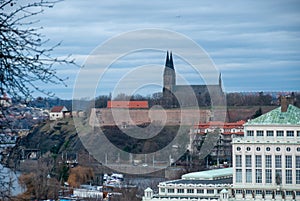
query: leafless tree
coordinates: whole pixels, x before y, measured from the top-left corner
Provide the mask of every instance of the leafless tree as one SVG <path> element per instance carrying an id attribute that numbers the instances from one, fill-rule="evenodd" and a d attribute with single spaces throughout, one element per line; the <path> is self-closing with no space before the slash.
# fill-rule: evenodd
<path id="1" fill-rule="evenodd" d="M 65 78 L 60 78 L 57 74 L 56 64 L 75 64 L 74 60 L 71 60 L 68 55 L 64 58 L 54 57 L 51 54 L 56 47 L 61 43 L 47 48 L 49 39 L 45 39 L 45 36 L 40 33 L 42 27 L 37 27 L 37 22 L 34 17 L 42 13 L 43 13 L 45 8 L 52 8 L 55 4 L 62 0 L 31 0 L 27 1 L 5 0 L 0 0 L 0 82 L 0 94 L 6 93 L 5 92 L 14 97 L 18 96 L 31 97 L 33 91 L 38 91 L 48 95 L 53 95 L 52 92 L 40 88 L 40 83 L 46 83 L 65 84 Z"/>
<path id="2" fill-rule="evenodd" d="M 19 183 L 27 190 L 16 198 L 21 199 L 27 200 L 32 198 L 40 200 L 51 199 L 57 199 L 58 197 L 58 192 L 60 187 L 59 183 L 56 179 L 51 177 L 50 174 L 52 167 L 53 161 L 52 161 L 47 158 L 43 158 L 38 160 L 36 165 L 35 170 L 30 173 L 21 175 L 19 178 Z"/>
<path id="3" fill-rule="evenodd" d="M 39 14 L 43 13 L 44 9 L 51 8 L 62 0 L 0 0 L 0 97 L 6 93 L 13 97 L 32 97 L 33 91 L 38 91 L 51 96 L 53 93 L 40 87 L 42 82 L 43 83 L 65 84 L 66 78 L 62 78 L 57 75 L 57 65 L 72 64 L 76 65 L 69 55 L 63 58 L 52 56 L 55 48 L 61 44 L 59 43 L 53 46 L 49 45 L 49 41 L 41 32 L 42 27 L 38 26 L 36 18 Z M 0 110 L 0 128 L 9 126 L 9 123 L 6 117 L 9 116 L 9 111 L 4 109 L 1 101 Z M 0 178 L 0 194 L 8 198 L 11 197 L 5 192 L 10 192 L 9 185 Z M 0 176 L 4 173 L 0 171 Z"/>

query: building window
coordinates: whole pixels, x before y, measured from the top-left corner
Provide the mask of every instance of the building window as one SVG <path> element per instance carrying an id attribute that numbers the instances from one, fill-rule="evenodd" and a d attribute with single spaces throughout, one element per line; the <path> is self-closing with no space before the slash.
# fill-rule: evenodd
<path id="1" fill-rule="evenodd" d="M 270 147 L 266 147 L 266 151 L 270 151 L 272 149 Z"/>
<path id="2" fill-rule="evenodd" d="M 237 147 L 237 149 L 236 147 L 237 151 L 241 151 L 241 147 Z"/>
<path id="3" fill-rule="evenodd" d="M 260 169 L 256 169 L 256 183 L 262 183 L 262 170 Z"/>
<path id="4" fill-rule="evenodd" d="M 184 189 L 177 189 L 177 193 L 181 194 L 184 193 Z M 188 190 L 190 190 L 189 188 Z"/>
<path id="5" fill-rule="evenodd" d="M 281 168 L 282 160 L 281 159 L 281 155 L 276 155 L 275 158 L 275 168 Z"/>
<path id="6" fill-rule="evenodd" d="M 297 147 L 297 152 L 300 152 L 300 147 Z"/>
<path id="7" fill-rule="evenodd" d="M 161 188 L 160 190 L 163 194 L 165 192 L 165 188 Z"/>
<path id="8" fill-rule="evenodd" d="M 251 149 L 252 148 L 248 147 L 247 146 L 246 151 L 251 151 Z"/>
<path id="9" fill-rule="evenodd" d="M 268 168 L 272 168 L 272 156 L 270 155 L 266 155 L 265 158 L 265 167 Z"/>
<path id="10" fill-rule="evenodd" d="M 276 151 L 279 152 L 281 150 L 280 147 L 276 147 Z"/>
<path id="11" fill-rule="evenodd" d="M 273 191 L 271 190 L 267 190 L 265 191 L 267 195 L 272 195 L 273 193 Z"/>
<path id="12" fill-rule="evenodd" d="M 300 131 L 297 131 L 297 137 L 300 137 Z"/>
<path id="13" fill-rule="evenodd" d="M 254 131 L 252 130 L 247 130 L 247 136 L 254 136 Z"/>
<path id="14" fill-rule="evenodd" d="M 252 160 L 251 155 L 246 155 L 246 157 L 245 164 L 246 162 L 245 166 L 248 167 L 252 167 Z"/>
<path id="15" fill-rule="evenodd" d="M 187 189 L 187 193 L 192 194 L 194 193 L 194 189 Z"/>
<path id="16" fill-rule="evenodd" d="M 197 193 L 200 194 L 204 194 L 204 189 L 197 189 Z"/>
<path id="17" fill-rule="evenodd" d="M 292 191 L 286 191 L 286 195 L 291 196 L 292 195 Z"/>
<path id="18" fill-rule="evenodd" d="M 246 190 L 246 194 L 252 194 L 252 190 Z"/>
<path id="19" fill-rule="evenodd" d="M 278 137 L 283 137 L 284 135 L 284 131 L 283 130 L 280 130 L 276 131 L 277 138 Z"/>
<path id="20" fill-rule="evenodd" d="M 287 152 L 290 152 L 291 150 L 290 146 L 289 148 L 288 146 L 286 149 Z"/>
<path id="21" fill-rule="evenodd" d="M 260 151 L 261 150 L 260 147 L 256 147 L 256 151 Z"/>
<path id="22" fill-rule="evenodd" d="M 256 163 L 255 165 L 258 169 L 258 167 L 262 167 L 262 157 L 260 155 L 256 155 L 255 158 L 255 163 Z"/>
<path id="23" fill-rule="evenodd" d="M 286 184 L 292 184 L 292 170 L 286 170 Z"/>
<path id="24" fill-rule="evenodd" d="M 286 156 L 285 160 L 286 159 L 286 161 L 285 161 L 286 163 L 286 168 L 292 168 L 292 156 Z"/>
<path id="25" fill-rule="evenodd" d="M 242 169 L 236 169 L 236 183 L 241 183 L 242 181 Z"/>
<path id="26" fill-rule="evenodd" d="M 261 195 L 262 194 L 262 190 L 256 190 L 255 193 L 257 195 Z"/>
<path id="27" fill-rule="evenodd" d="M 246 183 L 252 183 L 252 170 L 250 169 L 246 169 Z"/>
<path id="28" fill-rule="evenodd" d="M 174 189 L 168 189 L 168 193 L 174 193 Z"/>
<path id="29" fill-rule="evenodd" d="M 262 130 L 258 130 L 257 129 L 256 134 L 258 137 L 263 136 L 264 136 L 264 131 Z"/>
<path id="30" fill-rule="evenodd" d="M 300 170 L 296 170 L 296 184 L 300 184 Z"/>
<path id="31" fill-rule="evenodd" d="M 207 194 L 214 194 L 214 190 L 212 189 L 208 189 L 207 192 Z"/>
<path id="32" fill-rule="evenodd" d="M 282 182 L 282 173 L 281 169 L 276 169 L 275 172 L 275 177 L 276 181 L 275 181 L 277 185 L 281 184 Z"/>
<path id="33" fill-rule="evenodd" d="M 267 136 L 270 137 L 270 136 L 274 136 L 274 132 L 270 130 L 267 131 Z"/>
<path id="34" fill-rule="evenodd" d="M 265 172 L 266 173 L 265 176 L 265 181 L 266 179 L 265 183 L 272 183 L 272 170 L 270 169 L 266 169 Z"/>
<path id="35" fill-rule="evenodd" d="M 236 192 L 236 194 L 242 194 L 243 192 L 243 190 L 239 189 L 237 189 Z"/>
<path id="36" fill-rule="evenodd" d="M 240 155 L 236 155 L 236 167 L 242 167 L 242 156 Z"/>
<path id="37" fill-rule="evenodd" d="M 294 137 L 294 131 L 287 131 L 287 137 Z"/>
<path id="38" fill-rule="evenodd" d="M 300 156 L 296 156 L 296 161 L 295 162 L 296 164 L 296 168 L 300 168 Z"/>
<path id="39" fill-rule="evenodd" d="M 282 196 L 282 191 L 276 191 L 275 194 L 280 196 L 281 194 Z"/>

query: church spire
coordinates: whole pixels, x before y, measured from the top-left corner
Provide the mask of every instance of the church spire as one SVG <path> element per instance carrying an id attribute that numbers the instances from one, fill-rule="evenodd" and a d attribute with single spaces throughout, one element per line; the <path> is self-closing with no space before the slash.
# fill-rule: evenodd
<path id="1" fill-rule="evenodd" d="M 222 77 L 220 72 L 219 75 L 219 85 L 222 89 Z"/>
<path id="2" fill-rule="evenodd" d="M 166 67 L 169 66 L 169 54 L 167 50 L 166 62 L 165 65 Z"/>
<path id="3" fill-rule="evenodd" d="M 170 57 L 169 55 L 169 51 L 167 51 L 167 53 L 165 67 L 170 67 L 168 68 L 174 69 L 173 60 L 172 56 L 172 52 L 170 52 Z"/>
<path id="4" fill-rule="evenodd" d="M 170 52 L 170 59 L 169 63 L 170 61 L 170 66 L 168 66 L 172 69 L 174 69 L 173 60 L 172 56 L 172 52 Z"/>

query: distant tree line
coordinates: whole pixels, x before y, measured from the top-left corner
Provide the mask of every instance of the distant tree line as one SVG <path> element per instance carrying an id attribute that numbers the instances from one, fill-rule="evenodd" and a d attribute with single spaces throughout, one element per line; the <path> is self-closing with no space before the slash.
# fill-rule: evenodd
<path id="1" fill-rule="evenodd" d="M 279 105 L 280 101 L 280 95 L 275 95 L 277 96 L 272 95 L 269 93 L 260 92 L 254 93 L 247 93 L 236 92 L 232 93 L 227 93 L 226 96 L 226 102 L 227 106 L 264 106 Z M 122 101 L 129 100 L 135 100 L 142 101 L 140 100 L 148 101 L 149 107 L 153 106 L 154 105 L 162 105 L 164 101 L 162 94 L 163 93 L 156 93 L 151 95 L 145 96 L 143 96 L 139 94 L 131 96 L 130 96 L 123 93 L 120 94 L 113 98 L 112 99 L 110 95 L 108 96 L 102 95 L 96 98 L 95 101 L 95 107 L 98 108 L 103 108 L 107 107 L 107 101 L 110 100 L 124 100 Z M 299 107 L 300 107 L 300 103 L 296 100 L 300 100 L 300 93 L 295 92 L 291 92 L 290 95 L 295 101 L 295 105 Z M 200 106 L 207 106 L 207 104 L 203 105 L 204 104 L 200 104 Z"/>
<path id="2" fill-rule="evenodd" d="M 227 106 L 272 106 L 280 104 L 280 94 L 261 92 L 246 93 L 238 92 L 226 93 L 226 102 Z M 112 98 L 111 94 L 107 95 L 101 95 L 97 97 L 93 100 L 77 100 L 84 110 L 86 105 L 90 104 L 90 107 L 101 108 L 107 108 L 107 101 L 112 100 L 124 101 L 128 100 L 143 101 L 148 101 L 149 107 L 156 105 L 164 105 L 165 101 L 161 92 L 158 92 L 151 95 L 144 96 L 139 94 L 132 95 L 132 96 L 121 93 L 116 96 Z M 72 110 L 72 100 L 65 100 L 57 98 L 45 98 L 39 97 L 27 102 L 22 101 L 30 106 L 49 109 L 56 105 L 62 105 L 66 106 L 70 110 Z M 295 106 L 300 107 L 300 92 L 292 92 L 290 93 L 283 93 L 283 95 L 289 94 L 295 101 Z M 211 106 L 207 101 L 200 101 L 199 105 L 204 107 Z M 206 99 L 209 99 L 209 93 L 207 95 Z"/>
<path id="3" fill-rule="evenodd" d="M 228 93 L 226 97 L 227 99 L 227 105 L 230 106 L 254 106 L 261 105 L 259 106 L 266 105 L 275 105 L 277 104 L 277 100 L 274 100 L 272 96 L 269 94 L 265 94 L 262 92 L 257 93 L 259 94 L 252 94 L 234 93 Z"/>
<path id="4" fill-rule="evenodd" d="M 298 106 L 299 107 L 300 105 L 298 100 L 300 100 L 300 93 L 292 92 L 289 94 L 283 93 L 285 94 L 279 94 L 279 92 L 276 96 L 269 93 L 260 92 L 256 93 L 241 93 L 235 92 L 237 93 L 228 93 L 226 96 L 227 102 L 227 106 L 262 106 L 279 105 L 280 103 L 280 97 L 283 95 L 289 95 L 294 101 L 294 105 Z"/>

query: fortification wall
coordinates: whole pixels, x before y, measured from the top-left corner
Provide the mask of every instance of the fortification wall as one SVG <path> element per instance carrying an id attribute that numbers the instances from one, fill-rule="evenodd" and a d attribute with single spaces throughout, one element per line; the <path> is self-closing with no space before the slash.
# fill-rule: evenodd
<path id="1" fill-rule="evenodd" d="M 184 110 L 176 109 L 165 109 L 167 110 L 159 109 L 152 109 L 148 110 L 142 109 L 114 109 L 102 108 L 104 109 L 93 108 L 90 115 L 89 124 L 97 127 L 101 126 L 122 125 L 137 125 L 151 123 L 155 122 L 160 124 L 167 125 L 192 125 L 198 122 L 207 122 L 211 116 L 210 110 L 206 109 L 182 109 Z"/>

